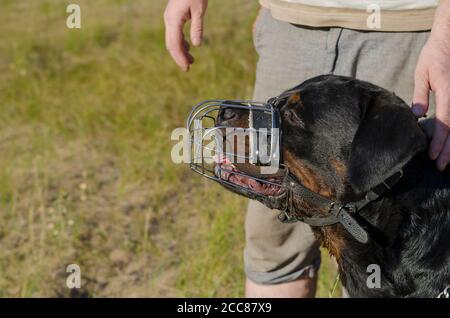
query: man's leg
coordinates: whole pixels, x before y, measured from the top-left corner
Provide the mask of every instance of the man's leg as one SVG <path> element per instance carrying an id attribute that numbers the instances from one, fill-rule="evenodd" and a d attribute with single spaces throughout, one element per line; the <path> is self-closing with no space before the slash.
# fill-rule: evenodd
<path id="1" fill-rule="evenodd" d="M 249 203 L 246 221 L 246 247 L 244 253 L 245 270 L 247 275 L 246 292 L 246 297 L 313 297 L 316 289 L 317 273 L 320 263 L 320 255 L 319 244 L 315 239 L 309 226 L 303 223 L 283 224 L 277 218 L 279 211 L 274 211 L 255 201 Z M 260 58 L 257 67 L 257 71 L 254 100 L 263 101 L 301 83 L 307 79 L 325 73 L 329 73 L 334 62 L 335 47 L 339 32 L 331 32 L 327 29 L 317 29 L 303 28 L 273 19 L 267 10 L 262 10 L 255 27 L 255 45 Z"/>
<path id="2" fill-rule="evenodd" d="M 300 278 L 296 280 L 283 283 L 279 284 L 265 285 L 257 284 L 247 278 L 245 288 L 246 292 L 245 297 L 250 298 L 311 298 L 315 297 L 316 290 L 317 284 L 317 276 L 310 278 Z"/>
<path id="3" fill-rule="evenodd" d="M 244 254 L 245 269 L 247 274 L 246 297 L 314 297 L 316 289 L 317 272 L 320 264 L 320 254 L 319 247 L 308 225 L 302 223 L 288 224 L 281 223 L 277 218 L 279 211 L 270 210 L 258 202 L 250 200 L 246 220 L 246 246 Z"/>

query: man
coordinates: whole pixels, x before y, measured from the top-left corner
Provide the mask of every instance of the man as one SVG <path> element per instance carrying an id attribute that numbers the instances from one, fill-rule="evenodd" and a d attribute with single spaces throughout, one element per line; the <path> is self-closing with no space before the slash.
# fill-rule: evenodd
<path id="1" fill-rule="evenodd" d="M 450 0 L 419 0 L 375 1 L 325 0 L 321 1 L 305 0 L 260 0 L 263 7 L 255 26 L 254 37 L 255 46 L 259 54 L 254 99 L 263 101 L 313 76 L 328 73 L 357 77 L 393 91 L 406 101 L 412 101 L 412 111 L 419 117 L 434 111 L 434 102 L 430 98 L 430 90 L 434 93 L 436 108 L 436 118 L 429 153 L 439 170 L 444 170 L 450 160 Z M 303 223 L 289 224 L 278 223 L 276 211 L 271 211 L 258 202 L 250 201 L 246 221 L 246 248 L 244 254 L 245 268 L 247 277 L 246 297 L 313 297 L 315 293 L 317 272 L 320 262 L 320 251 L 309 227 Z M 189 53 L 189 45 L 183 34 L 183 25 L 191 19 L 190 39 L 194 46 L 201 45 L 203 33 L 203 19 L 207 6 L 207 0 L 169 0 L 164 16 L 166 28 L 166 45 L 173 59 L 186 72 L 193 63 L 193 58 Z"/>

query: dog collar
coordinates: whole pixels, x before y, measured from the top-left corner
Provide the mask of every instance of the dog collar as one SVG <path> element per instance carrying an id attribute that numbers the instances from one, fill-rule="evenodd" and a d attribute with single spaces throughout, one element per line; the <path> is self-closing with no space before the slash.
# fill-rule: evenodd
<path id="1" fill-rule="evenodd" d="M 279 220 L 284 223 L 290 223 L 300 221 L 313 226 L 320 227 L 338 224 L 342 224 L 347 231 L 358 241 L 362 243 L 367 243 L 369 238 L 367 231 L 358 222 L 353 216 L 369 204 L 376 200 L 395 186 L 403 176 L 403 170 L 399 170 L 381 183 L 368 191 L 362 199 L 358 201 L 343 203 L 331 200 L 310 190 L 300 183 L 295 181 L 293 177 L 289 174 L 286 180 L 287 196 L 285 209 L 279 214 Z M 321 217 L 303 217 L 292 214 L 295 195 L 302 198 L 305 201 L 326 210 L 328 215 Z"/>

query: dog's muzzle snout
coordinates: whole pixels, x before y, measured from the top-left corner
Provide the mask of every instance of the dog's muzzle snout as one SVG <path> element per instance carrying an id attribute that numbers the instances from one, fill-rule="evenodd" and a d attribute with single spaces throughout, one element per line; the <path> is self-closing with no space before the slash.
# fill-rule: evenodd
<path id="1" fill-rule="evenodd" d="M 187 127 L 190 133 L 191 159 L 190 165 L 192 170 L 221 183 L 239 190 L 243 184 L 247 186 L 244 190 L 249 191 L 249 187 L 256 184 L 259 189 L 268 189 L 274 186 L 273 177 L 279 177 L 280 171 L 284 169 L 281 162 L 280 149 L 280 141 L 281 135 L 279 131 L 280 125 L 278 111 L 272 102 L 263 103 L 250 101 L 211 100 L 203 102 L 194 107 L 189 116 L 187 123 Z M 239 168 L 242 163 L 260 167 L 261 174 L 258 178 L 242 171 Z"/>
<path id="2" fill-rule="evenodd" d="M 225 109 L 220 109 L 220 110 L 217 117 L 217 122 L 216 124 L 220 126 L 224 125 L 231 121 L 239 119 L 239 115 L 240 115 L 236 109 L 230 108 L 223 108 Z"/>

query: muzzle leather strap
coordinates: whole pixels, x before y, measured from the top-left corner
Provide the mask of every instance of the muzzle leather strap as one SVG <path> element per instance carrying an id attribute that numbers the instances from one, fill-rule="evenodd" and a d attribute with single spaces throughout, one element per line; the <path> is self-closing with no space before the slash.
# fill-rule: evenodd
<path id="1" fill-rule="evenodd" d="M 286 187 L 288 191 L 287 202 L 285 209 L 279 216 L 280 221 L 287 223 L 299 221 L 306 223 L 312 226 L 322 227 L 339 223 L 343 225 L 346 230 L 358 241 L 362 243 L 367 243 L 369 239 L 368 233 L 358 222 L 352 215 L 355 214 L 387 192 L 400 180 L 403 175 L 403 171 L 399 170 L 380 184 L 370 190 L 361 200 L 354 202 L 342 203 L 330 200 L 310 190 L 298 182 L 294 181 L 293 177 L 289 175 L 286 181 L 287 183 Z M 321 217 L 302 217 L 291 214 L 293 210 L 293 200 L 296 195 L 303 200 L 319 208 L 327 210 L 328 215 Z"/>

